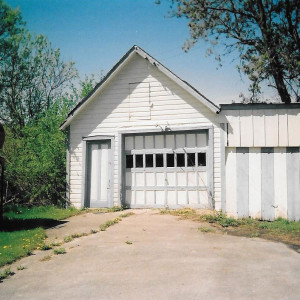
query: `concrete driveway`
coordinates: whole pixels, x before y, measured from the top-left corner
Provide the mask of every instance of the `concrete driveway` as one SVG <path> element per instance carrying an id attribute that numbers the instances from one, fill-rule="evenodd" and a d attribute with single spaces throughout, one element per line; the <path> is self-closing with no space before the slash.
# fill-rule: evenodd
<path id="1" fill-rule="evenodd" d="M 135 215 L 125 218 L 119 223 L 102 232 L 77 239 L 63 245 L 68 252 L 63 255 L 53 256 L 47 261 L 40 261 L 48 253 L 41 251 L 36 251 L 35 255 L 25 258 L 13 265 L 12 269 L 20 265 L 28 268 L 17 272 L 14 276 L 0 283 L 0 299 L 195 299 L 300 299 L 300 256 L 285 245 L 255 238 L 234 237 L 218 233 L 202 233 L 198 231 L 199 223 L 179 220 L 175 217 L 168 215 L 160 215 L 155 210 L 135 210 Z M 96 224 L 74 221 L 74 223 L 90 228 Z M 113 219 L 117 214 L 105 214 L 106 218 Z M 72 217 L 72 220 L 84 220 L 84 216 Z M 102 219 L 102 215 L 96 215 L 91 218 L 96 222 L 97 218 Z"/>

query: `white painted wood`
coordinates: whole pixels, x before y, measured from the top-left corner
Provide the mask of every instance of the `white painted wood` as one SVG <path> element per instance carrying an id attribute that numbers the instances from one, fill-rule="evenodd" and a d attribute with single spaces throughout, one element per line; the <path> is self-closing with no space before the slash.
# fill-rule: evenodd
<path id="1" fill-rule="evenodd" d="M 158 149 L 163 149 L 164 147 L 164 136 L 162 135 L 155 135 L 155 148 Z"/>
<path id="2" fill-rule="evenodd" d="M 274 190 L 275 188 L 274 194 L 275 200 L 274 198 L 275 214 L 275 218 L 281 217 L 286 218 L 287 218 L 287 177 L 286 152 L 286 148 L 280 147 L 274 149 Z"/>
<path id="3" fill-rule="evenodd" d="M 239 117 L 240 112 L 238 110 L 234 110 L 232 111 L 227 111 L 228 129 L 228 146 L 231 147 L 236 147 L 241 146 L 241 142 L 240 144 L 241 139 L 240 134 L 241 136 L 240 127 L 240 115 Z"/>
<path id="4" fill-rule="evenodd" d="M 266 146 L 265 127 L 265 117 L 264 110 L 252 110 L 253 131 L 253 142 L 254 140 L 253 146 L 256 147 L 262 147 Z"/>
<path id="5" fill-rule="evenodd" d="M 92 101 L 75 117 L 70 125 L 70 179 L 71 189 L 78 191 L 75 193 L 70 193 L 70 199 L 72 203 L 78 203 L 81 196 L 81 186 L 82 162 L 85 158 L 82 157 L 82 137 L 101 135 L 115 135 L 114 170 L 114 188 L 113 193 L 115 205 L 119 205 L 119 193 L 120 189 L 119 184 L 119 160 L 118 156 L 119 150 L 118 131 L 142 129 L 160 130 L 159 124 L 163 128 L 167 127 L 180 129 L 183 126 L 193 127 L 210 126 L 216 124 L 217 116 L 213 112 L 163 74 L 155 67 L 145 60 L 137 56 L 133 56 L 127 64 L 123 66 L 121 72 L 115 75 L 100 93 L 94 96 L 94 100 Z M 129 119 L 130 106 L 129 95 L 129 83 L 142 81 L 150 83 L 151 96 L 151 119 L 147 120 L 135 120 Z M 132 137 L 125 140 L 125 149 L 130 150 L 134 148 Z M 139 91 L 141 98 L 137 94 L 132 98 L 132 102 L 141 100 L 146 91 L 144 89 Z M 147 101 L 142 101 L 143 107 L 136 108 L 131 106 L 132 111 L 143 111 L 144 108 L 148 110 Z M 145 147 L 149 149 L 153 148 L 151 138 L 145 137 Z M 201 140 L 197 134 L 197 143 L 206 144 L 206 138 L 203 134 Z M 129 195 L 134 203 L 135 196 L 133 192 Z M 166 138 L 166 143 L 173 143 L 171 140 Z M 219 169 L 218 162 L 213 168 Z"/>
<path id="6" fill-rule="evenodd" d="M 276 110 L 274 109 L 267 109 L 269 110 L 265 110 L 265 126 L 266 146 L 269 147 L 278 147 L 279 142 L 278 137 L 279 139 L 278 124 L 278 115 Z"/>
<path id="7" fill-rule="evenodd" d="M 253 146 L 253 140 L 254 142 L 253 133 L 253 129 L 252 110 L 246 110 L 244 111 L 240 111 L 240 122 L 241 142 L 241 146 L 244 147 L 249 147 Z"/>
<path id="8" fill-rule="evenodd" d="M 261 218 L 261 149 L 259 148 L 250 148 L 249 151 L 249 215 L 253 218 Z M 227 190 L 227 185 L 226 188 Z"/>
<path id="9" fill-rule="evenodd" d="M 226 151 L 226 213 L 231 216 L 236 216 L 237 214 L 237 209 L 236 188 L 236 148 L 227 148 Z"/>
<path id="10" fill-rule="evenodd" d="M 97 201 L 98 195 L 98 187 L 100 179 L 99 176 L 99 166 L 100 168 L 99 160 L 99 156 L 100 152 L 97 144 L 93 144 L 92 146 L 91 144 L 91 171 L 90 190 L 90 201 L 93 202 Z"/>
<path id="11" fill-rule="evenodd" d="M 197 135 L 196 133 L 197 143 L 197 147 L 206 147 L 208 145 L 207 134 L 205 133 L 198 133 Z"/>
<path id="12" fill-rule="evenodd" d="M 299 147 L 300 145 L 300 109 L 298 110 L 292 109 L 288 109 L 288 132 L 289 146 L 292 147 Z"/>
<path id="13" fill-rule="evenodd" d="M 134 149 L 134 137 L 132 136 L 128 136 L 130 137 L 125 137 L 125 150 L 130 150 Z"/>
<path id="14" fill-rule="evenodd" d="M 186 146 L 185 143 L 185 135 L 183 134 L 177 134 L 176 137 L 176 148 L 184 148 Z"/>
<path id="15" fill-rule="evenodd" d="M 285 147 L 289 145 L 288 142 L 288 118 L 287 113 L 289 112 L 285 109 L 281 109 L 283 110 L 277 110 L 278 115 L 278 119 L 279 125 L 278 124 L 279 136 L 279 146 L 281 147 Z"/>
<path id="16" fill-rule="evenodd" d="M 100 172 L 100 187 L 101 185 L 100 194 L 100 201 L 108 201 L 108 191 L 110 188 L 109 169 L 109 151 L 108 144 L 106 143 L 102 143 L 101 146 L 101 153 Z"/>

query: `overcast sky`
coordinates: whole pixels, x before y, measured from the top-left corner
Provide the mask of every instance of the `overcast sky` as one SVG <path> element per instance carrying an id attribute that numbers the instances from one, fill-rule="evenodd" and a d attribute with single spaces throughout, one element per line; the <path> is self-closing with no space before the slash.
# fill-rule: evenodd
<path id="1" fill-rule="evenodd" d="M 243 81 L 235 67 L 238 61 L 232 62 L 232 57 L 224 58 L 223 67 L 217 70 L 218 65 L 213 56 L 205 57 L 206 49 L 208 45 L 203 42 L 197 43 L 190 52 L 184 53 L 182 46 L 189 34 L 186 20 L 168 17 L 170 6 L 170 0 L 162 0 L 160 5 L 156 5 L 154 0 L 5 0 L 11 7 L 20 7 L 23 18 L 27 23 L 27 28 L 32 32 L 46 35 L 54 47 L 60 48 L 64 60 L 73 60 L 82 76 L 92 74 L 106 74 L 121 57 L 134 45 L 138 45 L 180 77 L 187 81 L 214 102 L 219 103 L 225 103 L 233 100 L 238 101 L 240 92 L 247 93 L 247 79 Z"/>

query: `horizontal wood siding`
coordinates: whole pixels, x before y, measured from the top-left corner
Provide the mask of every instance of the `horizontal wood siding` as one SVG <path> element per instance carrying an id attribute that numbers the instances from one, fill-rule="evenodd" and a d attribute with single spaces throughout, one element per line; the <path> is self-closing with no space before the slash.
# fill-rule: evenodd
<path id="1" fill-rule="evenodd" d="M 119 147 L 118 132 L 126 130 L 157 130 L 164 127 L 180 129 L 180 127 L 194 127 L 211 126 L 218 127 L 217 120 L 217 115 L 188 93 L 147 61 L 136 54 L 127 63 L 118 74 L 113 77 L 105 88 L 94 95 L 92 100 L 78 116 L 74 118 L 70 126 L 70 200 L 76 206 L 81 206 L 82 148 L 82 137 L 101 135 L 111 135 L 115 136 L 114 167 L 114 204 L 119 205 L 120 192 L 119 179 Z M 220 202 L 220 165 L 219 161 L 220 145 L 220 134 L 216 128 L 214 141 L 216 162 L 214 164 L 216 190 L 215 195 L 215 201 Z"/>
<path id="2" fill-rule="evenodd" d="M 262 109 L 229 110 L 225 110 L 221 112 L 221 118 L 222 122 L 228 122 L 228 131 L 227 146 L 232 147 L 300 147 L 300 108 L 294 109 Z"/>

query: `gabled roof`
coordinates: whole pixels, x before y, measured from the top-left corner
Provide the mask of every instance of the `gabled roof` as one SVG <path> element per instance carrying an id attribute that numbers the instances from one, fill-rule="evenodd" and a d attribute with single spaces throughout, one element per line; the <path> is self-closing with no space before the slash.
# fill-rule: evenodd
<path id="1" fill-rule="evenodd" d="M 168 77 L 174 81 L 185 90 L 192 95 L 203 104 L 211 110 L 217 114 L 220 110 L 219 106 L 215 104 L 203 95 L 196 89 L 188 83 L 180 78 L 163 65 L 142 49 L 135 45 L 117 62 L 117 63 L 107 74 L 95 87 L 87 96 L 80 101 L 78 103 L 70 112 L 67 117 L 65 121 L 61 124 L 60 129 L 63 130 L 70 124 L 73 119 L 90 101 L 95 93 L 104 87 L 109 81 L 134 54 L 138 54 L 145 59 L 149 61 L 152 65 L 156 67 L 163 73 Z"/>

